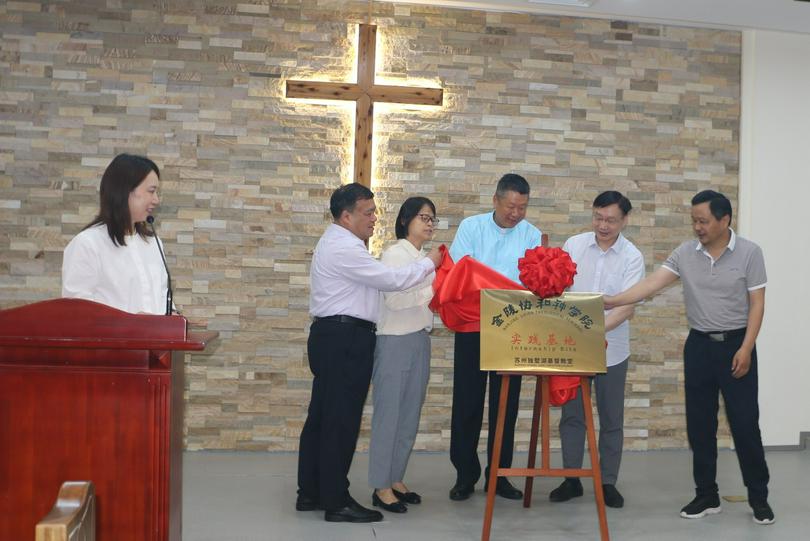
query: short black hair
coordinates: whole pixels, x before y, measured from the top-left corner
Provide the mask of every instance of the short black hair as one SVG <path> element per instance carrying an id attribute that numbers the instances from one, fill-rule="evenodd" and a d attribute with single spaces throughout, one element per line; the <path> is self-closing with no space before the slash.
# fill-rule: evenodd
<path id="1" fill-rule="evenodd" d="M 119 154 L 110 163 L 104 171 L 100 184 L 99 211 L 95 219 L 87 225 L 84 230 L 99 224 L 106 225 L 108 234 L 115 245 L 125 246 L 125 235 L 137 233 L 142 237 L 152 236 L 152 232 L 148 230 L 144 223 L 135 223 L 135 231 L 131 231 L 132 225 L 129 207 L 129 194 L 140 185 L 149 173 L 154 172 L 160 179 L 160 172 L 158 166 L 151 160 L 143 156 L 127 154 Z"/>
<path id="2" fill-rule="evenodd" d="M 413 219 L 417 217 L 422 208 L 427 205 L 432 211 L 435 217 L 436 211 L 434 203 L 429 198 L 417 196 L 407 198 L 400 207 L 395 226 L 396 239 L 403 239 L 407 237 L 409 225 Z"/>
<path id="3" fill-rule="evenodd" d="M 530 186 L 526 179 L 520 175 L 512 173 L 508 173 L 501 177 L 497 184 L 496 191 L 496 196 L 500 198 L 504 197 L 507 191 L 513 191 L 521 195 L 530 195 Z"/>
<path id="4" fill-rule="evenodd" d="M 728 198 L 721 193 L 711 190 L 705 190 L 696 194 L 691 201 L 692 206 L 708 202 L 710 210 L 715 219 L 719 221 L 725 216 L 729 216 L 729 223 L 731 222 L 732 214 L 732 207 Z"/>
<path id="5" fill-rule="evenodd" d="M 605 208 L 616 203 L 625 217 L 632 209 L 632 205 L 629 199 L 619 192 L 614 190 L 609 190 L 599 194 L 594 200 L 592 206 L 595 208 Z"/>
<path id="6" fill-rule="evenodd" d="M 347 211 L 351 213 L 354 209 L 357 201 L 364 200 L 373 199 L 374 195 L 370 189 L 358 183 L 350 183 L 342 186 L 336 189 L 331 196 L 330 201 L 330 211 L 334 219 L 339 219 L 343 211 Z"/>

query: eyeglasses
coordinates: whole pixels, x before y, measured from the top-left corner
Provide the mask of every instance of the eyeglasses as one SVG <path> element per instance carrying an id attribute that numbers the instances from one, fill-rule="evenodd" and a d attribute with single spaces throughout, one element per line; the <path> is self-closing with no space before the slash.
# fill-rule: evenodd
<path id="1" fill-rule="evenodd" d="M 597 214 L 593 214 L 592 218 L 594 222 L 599 223 L 605 223 L 611 226 L 618 225 L 623 220 L 612 217 L 607 217 L 607 218 Z"/>
<path id="2" fill-rule="evenodd" d="M 430 224 L 434 225 L 438 224 L 439 220 L 439 219 L 435 217 L 428 214 L 422 213 L 417 214 L 417 215 L 421 220 L 423 222 L 426 224 Z"/>

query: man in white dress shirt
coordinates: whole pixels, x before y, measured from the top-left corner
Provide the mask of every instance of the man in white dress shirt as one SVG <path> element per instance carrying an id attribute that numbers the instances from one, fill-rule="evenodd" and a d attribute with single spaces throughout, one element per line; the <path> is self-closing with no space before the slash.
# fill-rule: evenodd
<path id="1" fill-rule="evenodd" d="M 376 220 L 376 208 L 371 190 L 359 184 L 353 183 L 338 188 L 331 196 L 330 209 L 333 219 L 316 246 L 310 272 L 310 313 L 313 318 L 307 345 L 310 368 L 314 376 L 308 415 L 300 436 L 297 511 L 325 509 L 325 520 L 332 522 L 373 522 L 382 520 L 382 514 L 359 505 L 349 494 L 347 477 L 357 442 L 363 409 L 371 378 L 381 291 L 400 291 L 418 284 L 438 266 L 441 258 L 436 247 L 423 259 L 406 266 L 395 268 L 384 265 L 370 255 L 364 243 L 373 233 Z"/>
<path id="2" fill-rule="evenodd" d="M 577 274 L 569 291 L 596 292 L 614 295 L 631 287 L 644 277 L 644 263 L 642 254 L 622 233 L 632 207 L 630 201 L 618 191 L 606 191 L 597 196 L 593 203 L 592 231 L 573 236 L 563 246 L 577 265 Z M 614 308 L 605 313 L 605 325 L 607 345 L 607 373 L 596 375 L 594 384 L 600 428 L 598 446 L 605 504 L 614 508 L 622 508 L 625 500 L 616 487 L 623 446 L 623 422 L 625 387 L 629 354 L 629 320 L 635 311 L 633 305 Z M 564 468 L 582 468 L 586 431 L 582 397 L 579 393 L 577 398 L 566 403 L 562 408 L 560 429 Z M 550 501 L 561 502 L 584 494 L 580 478 L 565 478 L 561 485 L 550 493 Z"/>

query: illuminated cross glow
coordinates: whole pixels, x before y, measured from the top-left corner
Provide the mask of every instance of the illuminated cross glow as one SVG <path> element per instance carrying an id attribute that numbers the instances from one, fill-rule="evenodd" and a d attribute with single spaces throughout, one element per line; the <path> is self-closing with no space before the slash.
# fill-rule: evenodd
<path id="1" fill-rule="evenodd" d="M 359 30 L 357 83 L 349 83 L 289 80 L 286 83 L 286 97 L 291 98 L 301 98 L 352 101 L 356 101 L 355 132 L 354 180 L 367 187 L 371 186 L 372 163 L 373 110 L 375 102 L 424 105 L 442 105 L 443 91 L 439 88 L 411 87 L 375 84 L 376 25 L 360 24 Z"/>

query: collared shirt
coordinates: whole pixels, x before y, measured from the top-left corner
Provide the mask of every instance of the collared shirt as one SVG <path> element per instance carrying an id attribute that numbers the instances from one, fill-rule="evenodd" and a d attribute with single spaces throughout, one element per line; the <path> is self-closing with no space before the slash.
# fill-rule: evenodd
<path id="1" fill-rule="evenodd" d="M 376 323 L 378 319 L 380 291 L 399 291 L 416 285 L 435 270 L 433 262 L 426 258 L 401 268 L 393 268 L 383 264 L 372 257 L 361 240 L 348 229 L 334 223 L 329 225 L 316 245 L 310 271 L 310 314 L 315 317 L 325 317 L 335 315 L 348 315 Z"/>
<path id="2" fill-rule="evenodd" d="M 422 330 L 431 331 L 433 324 L 433 314 L 428 307 L 433 295 L 432 283 L 435 278 L 435 272 L 429 274 L 423 281 L 414 286 L 402 291 L 383 293 L 380 305 L 380 313 L 377 335 L 403 335 L 412 333 Z M 409 241 L 405 239 L 400 239 L 382 254 L 381 262 L 386 265 L 397 268 L 404 266 L 424 258 L 424 251 L 419 250 Z"/>
<path id="3" fill-rule="evenodd" d="M 640 251 L 620 233 L 613 245 L 605 252 L 600 248 L 594 232 L 587 232 L 568 238 L 563 247 L 577 265 L 577 273 L 574 278 L 574 282 L 568 291 L 577 292 L 594 292 L 615 295 L 633 286 L 644 277 L 644 260 Z M 629 332 L 629 321 L 626 320 L 606 334 L 607 346 L 607 366 L 614 366 L 626 360 L 630 355 Z"/>
<path id="4" fill-rule="evenodd" d="M 663 267 L 679 276 L 682 282 L 687 317 L 690 327 L 704 332 L 733 330 L 746 327 L 748 322 L 749 304 L 749 292 L 766 286 L 767 280 L 763 254 L 759 246 L 749 240 L 739 237 L 730 229 L 730 241 L 721 255 L 715 260 L 698 240 L 686 241 L 673 251 L 667 260 L 663 263 Z"/>
<path id="5" fill-rule="evenodd" d="M 126 246 L 116 246 L 108 235 L 106 224 L 101 224 L 85 230 L 76 235 L 65 248 L 62 269 L 62 298 L 81 298 L 101 303 L 131 313 L 165 314 L 168 277 L 157 244 L 159 240 L 154 237 L 143 238 L 138 234 L 125 236 Z"/>
<path id="6" fill-rule="evenodd" d="M 518 259 L 524 256 L 526 250 L 536 247 L 541 244 L 541 233 L 539 229 L 524 219 L 512 228 L 502 228 L 494 221 L 493 212 L 466 217 L 460 224 L 450 249 L 450 255 L 454 261 L 459 261 L 463 256 L 468 255 L 516 282 L 520 283 L 518 265 Z"/>

